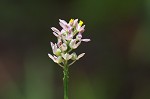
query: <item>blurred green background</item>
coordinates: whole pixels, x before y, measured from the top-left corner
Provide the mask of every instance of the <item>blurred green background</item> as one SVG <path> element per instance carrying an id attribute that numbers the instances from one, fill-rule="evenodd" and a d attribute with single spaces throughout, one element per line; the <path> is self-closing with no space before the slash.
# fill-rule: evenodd
<path id="1" fill-rule="evenodd" d="M 63 19 L 68 21 L 72 18 L 77 18 L 83 20 L 86 26 L 84 34 L 84 38 L 90 38 L 92 41 L 88 43 L 82 43 L 77 51 L 78 53 L 85 52 L 86 54 L 83 58 L 75 63 L 70 69 L 69 94 L 70 99 L 150 99 L 150 0 L 0 0 L 0 99 L 63 99 L 63 88 L 62 79 L 63 75 L 62 70 L 57 64 L 53 63 L 51 59 L 48 58 L 47 53 L 52 52 L 49 42 L 51 41 L 56 42 L 56 39 L 52 33 L 50 27 L 54 26 L 60 29 L 58 22 L 58 19 Z"/>

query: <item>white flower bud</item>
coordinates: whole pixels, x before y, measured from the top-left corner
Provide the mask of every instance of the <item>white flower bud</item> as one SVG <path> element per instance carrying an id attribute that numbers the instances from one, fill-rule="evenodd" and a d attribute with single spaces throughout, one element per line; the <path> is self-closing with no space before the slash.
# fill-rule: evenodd
<path id="1" fill-rule="evenodd" d="M 72 58 L 70 59 L 75 60 L 77 59 L 77 56 L 75 52 L 71 54 L 72 56 Z"/>
<path id="2" fill-rule="evenodd" d="M 58 64 L 62 62 L 63 60 L 61 56 L 58 56 L 57 60 L 56 58 L 56 63 L 58 63 Z"/>
<path id="3" fill-rule="evenodd" d="M 54 54 L 57 56 L 60 56 L 61 54 L 61 50 L 59 49 L 58 48 Z"/>

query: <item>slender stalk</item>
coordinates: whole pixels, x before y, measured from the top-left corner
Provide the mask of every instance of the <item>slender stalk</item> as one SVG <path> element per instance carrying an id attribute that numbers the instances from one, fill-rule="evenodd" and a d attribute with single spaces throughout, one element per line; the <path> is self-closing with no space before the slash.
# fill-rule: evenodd
<path id="1" fill-rule="evenodd" d="M 64 73 L 63 83 L 64 85 L 64 99 L 68 99 L 68 84 L 69 74 L 67 62 L 65 62 L 64 69 L 63 73 Z"/>

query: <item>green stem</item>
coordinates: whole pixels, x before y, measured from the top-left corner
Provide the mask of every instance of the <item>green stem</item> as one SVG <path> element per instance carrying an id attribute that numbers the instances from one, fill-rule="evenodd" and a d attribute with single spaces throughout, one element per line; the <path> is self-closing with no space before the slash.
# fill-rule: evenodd
<path id="1" fill-rule="evenodd" d="M 64 99 L 68 99 L 68 82 L 69 74 L 67 62 L 66 62 L 64 66 L 64 72 L 63 70 L 64 76 L 63 80 L 64 88 Z"/>

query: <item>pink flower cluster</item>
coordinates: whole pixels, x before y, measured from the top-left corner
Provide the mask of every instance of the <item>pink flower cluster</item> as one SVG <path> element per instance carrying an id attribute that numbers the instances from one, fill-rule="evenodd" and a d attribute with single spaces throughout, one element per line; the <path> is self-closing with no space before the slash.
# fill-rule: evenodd
<path id="1" fill-rule="evenodd" d="M 89 40 L 91 39 L 84 39 L 83 40 L 82 35 L 85 30 L 85 26 L 82 21 L 79 21 L 79 23 L 78 23 L 78 19 L 71 19 L 68 23 L 64 20 L 59 19 L 59 23 L 62 28 L 62 30 L 61 31 L 54 27 L 50 28 L 53 30 L 53 34 L 57 37 L 57 43 L 52 43 L 51 41 L 51 45 L 52 49 L 54 55 L 48 54 L 48 55 L 54 62 L 58 64 L 62 67 L 63 67 L 63 65 L 67 62 L 69 61 L 67 60 L 72 60 L 72 62 L 68 65 L 72 65 L 75 61 L 80 59 L 80 58 L 84 56 L 85 53 L 83 53 L 77 56 L 78 55 L 74 52 L 72 52 L 74 48 L 75 49 L 80 45 L 82 41 L 87 42 L 91 41 Z"/>

